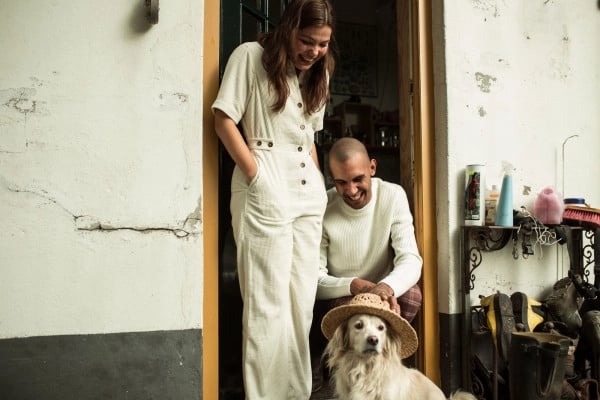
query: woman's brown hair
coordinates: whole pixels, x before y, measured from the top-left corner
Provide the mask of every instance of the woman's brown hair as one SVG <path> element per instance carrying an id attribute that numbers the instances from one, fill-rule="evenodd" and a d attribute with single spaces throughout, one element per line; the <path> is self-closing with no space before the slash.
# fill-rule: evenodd
<path id="1" fill-rule="evenodd" d="M 310 114 L 317 111 L 327 103 L 329 95 L 328 77 L 332 76 L 335 67 L 334 22 L 333 10 L 329 0 L 292 0 L 285 10 L 277 26 L 274 31 L 266 33 L 259 38 L 259 43 L 263 46 L 264 50 L 262 61 L 271 86 L 277 92 L 277 99 L 272 107 L 274 111 L 280 112 L 284 107 L 290 92 L 286 78 L 288 73 L 289 61 L 288 56 L 291 50 L 291 39 L 298 31 L 307 27 L 314 27 L 329 26 L 332 30 L 327 54 L 319 60 L 306 72 L 305 79 L 301 89 L 306 108 L 306 112 Z"/>

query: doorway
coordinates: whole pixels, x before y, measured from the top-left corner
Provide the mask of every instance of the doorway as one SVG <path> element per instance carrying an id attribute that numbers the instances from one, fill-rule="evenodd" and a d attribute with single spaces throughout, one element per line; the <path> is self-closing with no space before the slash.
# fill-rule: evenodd
<path id="1" fill-rule="evenodd" d="M 205 398 L 216 398 L 218 389 L 219 399 L 244 398 L 239 391 L 241 387 L 241 303 L 235 275 L 232 271 L 230 261 L 226 261 L 231 255 L 229 204 L 229 179 L 231 166 L 223 152 L 215 161 L 215 153 L 219 145 L 213 137 L 205 139 L 205 174 L 212 175 L 211 188 L 205 183 L 205 195 L 207 199 L 218 203 L 218 247 L 214 253 L 219 260 L 219 271 L 211 271 L 214 259 L 205 258 L 205 321 L 218 315 L 211 324 L 205 323 L 205 353 L 210 349 L 212 356 L 205 354 Z M 391 71 L 398 74 L 396 85 L 398 96 L 397 125 L 400 133 L 396 164 L 399 171 L 399 180 L 404 187 L 415 210 L 415 220 L 417 225 L 428 206 L 423 206 L 424 196 L 419 194 L 423 186 L 414 195 L 414 180 L 419 178 L 419 152 L 423 147 L 415 143 L 415 130 L 423 129 L 412 117 L 416 112 L 413 108 L 413 88 L 421 90 L 419 82 L 411 78 L 417 62 L 413 56 L 416 39 L 411 28 L 420 13 L 428 10 L 419 0 L 380 0 L 366 3 L 361 1 L 337 0 L 339 9 L 352 12 L 352 7 L 367 7 L 373 12 L 384 9 L 386 13 L 397 18 L 396 29 L 397 35 L 397 64 Z M 232 27 L 227 21 L 227 17 L 237 16 L 248 23 L 248 28 L 236 29 L 240 38 L 246 34 L 245 40 L 253 40 L 261 29 L 276 23 L 276 10 L 257 10 L 255 6 L 266 6 L 262 1 L 223 0 L 219 11 L 222 25 Z M 220 64 L 223 68 L 228 55 L 237 44 L 220 31 L 211 33 L 220 40 Z M 204 88 L 208 110 L 216 92 L 213 84 L 212 89 Z M 219 364 L 217 390 L 214 385 L 215 375 L 206 370 Z M 215 192 L 214 177 L 217 165 L 220 177 L 218 188 Z M 205 132 L 215 132 L 209 122 L 211 118 L 206 118 Z M 218 363 L 210 346 L 218 344 Z M 429 229 L 423 226 L 417 233 L 418 242 L 423 232 Z M 205 21 L 215 17 L 213 10 L 205 15 Z M 417 365 L 427 373 L 427 366 L 418 360 Z M 219 285 L 216 297 L 211 283 Z M 283 6 L 283 2 L 268 2 L 272 8 L 278 3 Z M 435 359 L 438 351 L 431 351 L 430 355 Z M 205 207 L 205 214 L 211 214 L 211 210 Z M 210 249 L 206 249 L 206 257 L 210 257 Z M 207 302 L 208 297 L 219 304 Z M 365 95 L 365 100 L 365 104 L 371 104 Z M 231 323 L 234 328 L 224 328 Z M 436 306 L 433 315 L 437 319 Z M 357 13 L 366 12 L 359 8 Z M 433 342 L 436 347 L 434 334 Z"/>

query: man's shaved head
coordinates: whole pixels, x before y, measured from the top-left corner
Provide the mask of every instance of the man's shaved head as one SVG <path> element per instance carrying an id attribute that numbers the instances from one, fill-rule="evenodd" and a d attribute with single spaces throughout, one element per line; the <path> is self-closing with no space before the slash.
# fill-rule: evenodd
<path id="1" fill-rule="evenodd" d="M 330 160 L 334 160 L 338 162 L 344 162 L 353 157 L 357 155 L 361 155 L 368 160 L 369 158 L 366 148 L 363 143 L 358 140 L 354 138 L 348 137 L 343 137 L 336 141 L 332 146 L 330 150 L 329 155 Z"/>
<path id="2" fill-rule="evenodd" d="M 375 175 L 376 167 L 376 161 L 369 158 L 367 151 L 363 143 L 356 139 L 348 137 L 337 140 L 332 146 L 329 153 L 329 159 L 330 173 L 334 184 L 338 193 L 349 206 L 356 209 L 362 208 L 368 204 L 372 196 L 371 187 L 371 177 Z"/>

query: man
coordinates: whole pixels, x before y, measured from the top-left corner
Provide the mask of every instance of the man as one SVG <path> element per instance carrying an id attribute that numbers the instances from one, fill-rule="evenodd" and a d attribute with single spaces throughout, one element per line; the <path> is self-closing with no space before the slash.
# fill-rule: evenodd
<path id="1" fill-rule="evenodd" d="M 368 292 L 377 294 L 390 303 L 390 307 L 411 323 L 420 308 L 422 300 L 421 291 L 417 283 L 421 276 L 422 260 L 417 247 L 412 217 L 405 192 L 401 186 L 374 177 L 376 170 L 376 161 L 369 158 L 366 148 L 360 141 L 347 137 L 336 141 L 329 151 L 329 168 L 335 187 L 328 191 L 328 202 L 323 221 L 323 234 L 321 244 L 320 269 L 313 323 L 313 340 L 317 341 L 317 335 L 322 317 L 329 309 L 348 302 L 355 294 Z M 320 338 L 320 342 L 313 343 L 313 355 L 319 356 L 324 339 Z"/>

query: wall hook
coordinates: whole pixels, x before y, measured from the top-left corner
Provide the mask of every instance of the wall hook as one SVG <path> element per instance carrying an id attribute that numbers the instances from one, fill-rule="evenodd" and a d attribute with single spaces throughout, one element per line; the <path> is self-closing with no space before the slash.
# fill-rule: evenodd
<path id="1" fill-rule="evenodd" d="M 159 0 L 145 0 L 146 15 L 148 20 L 151 24 L 156 24 L 158 23 L 159 15 Z"/>
<path id="2" fill-rule="evenodd" d="M 579 136 L 578 134 L 574 134 L 570 136 L 569 136 L 563 141 L 562 146 L 562 195 L 566 197 L 565 190 L 565 146 L 570 139 L 574 138 L 578 138 Z"/>

